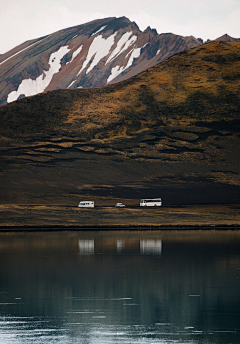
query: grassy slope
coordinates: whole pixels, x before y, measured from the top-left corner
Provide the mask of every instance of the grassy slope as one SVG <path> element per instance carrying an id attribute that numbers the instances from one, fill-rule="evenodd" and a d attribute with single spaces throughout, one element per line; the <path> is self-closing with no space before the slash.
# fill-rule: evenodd
<path id="1" fill-rule="evenodd" d="M 239 203 L 240 185 L 239 164 L 240 86 L 240 43 L 212 43 L 177 54 L 164 62 L 124 82 L 104 88 L 54 91 L 23 99 L 0 108 L 1 168 L 0 203 L 21 203 L 76 205 L 80 199 L 90 197 L 100 204 L 112 204 L 118 200 L 131 204 L 138 204 L 138 198 L 162 196 L 165 204 L 232 203 Z"/>

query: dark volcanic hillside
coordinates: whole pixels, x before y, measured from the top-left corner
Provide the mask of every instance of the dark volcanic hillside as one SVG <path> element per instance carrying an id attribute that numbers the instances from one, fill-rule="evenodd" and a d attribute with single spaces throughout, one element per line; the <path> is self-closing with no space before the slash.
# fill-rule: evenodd
<path id="1" fill-rule="evenodd" d="M 1 203 L 58 203 L 75 205 L 80 198 L 90 197 L 103 203 L 110 199 L 127 199 L 133 203 L 140 198 L 162 196 L 165 204 L 230 203 L 239 203 L 240 187 L 239 137 L 240 131 L 240 43 L 212 42 L 202 46 L 180 53 L 136 76 L 117 84 L 95 89 L 63 90 L 53 91 L 22 99 L 0 108 L 1 162 Z"/>

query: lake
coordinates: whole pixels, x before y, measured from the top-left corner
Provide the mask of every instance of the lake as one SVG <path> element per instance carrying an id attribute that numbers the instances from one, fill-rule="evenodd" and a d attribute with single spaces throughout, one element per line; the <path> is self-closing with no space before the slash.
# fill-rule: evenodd
<path id="1" fill-rule="evenodd" d="M 83 232 L 71 231 L 0 233 L 0 343 L 35 344 L 72 343 L 93 344 L 119 343 L 123 344 L 186 343 L 213 344 L 217 343 L 230 344 L 240 343 L 240 231 L 202 231 L 187 231 L 115 231 Z"/>

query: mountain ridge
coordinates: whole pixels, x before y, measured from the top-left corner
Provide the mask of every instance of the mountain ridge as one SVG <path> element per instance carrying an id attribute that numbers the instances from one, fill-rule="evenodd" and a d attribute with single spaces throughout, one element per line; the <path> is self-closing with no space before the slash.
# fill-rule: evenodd
<path id="1" fill-rule="evenodd" d="M 156 30 L 148 27 L 142 32 L 136 24 L 125 17 L 111 17 L 96 20 L 80 25 L 60 30 L 51 34 L 25 42 L 6 53 L 0 56 L 0 105 L 16 100 L 20 97 L 28 96 L 51 90 L 58 89 L 98 87 L 122 81 L 147 69 L 177 53 L 203 44 L 203 41 L 192 36 L 185 37 L 169 33 L 158 34 Z M 229 39 L 226 35 L 222 39 Z"/>

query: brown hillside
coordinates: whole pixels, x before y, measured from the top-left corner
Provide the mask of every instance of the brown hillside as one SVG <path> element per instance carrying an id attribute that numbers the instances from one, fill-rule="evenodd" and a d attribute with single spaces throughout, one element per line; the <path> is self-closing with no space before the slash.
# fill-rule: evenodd
<path id="1" fill-rule="evenodd" d="M 175 55 L 167 60 L 124 82 L 102 88 L 52 91 L 32 97 L 21 99 L 13 103 L 0 107 L 1 165 L 1 202 L 63 203 L 75 205 L 80 198 L 90 197 L 102 203 L 119 199 L 132 203 L 140 198 L 162 196 L 166 204 L 221 203 L 239 203 L 240 185 L 239 165 L 240 86 L 240 43 L 231 42 L 211 42 L 202 46 Z"/>

